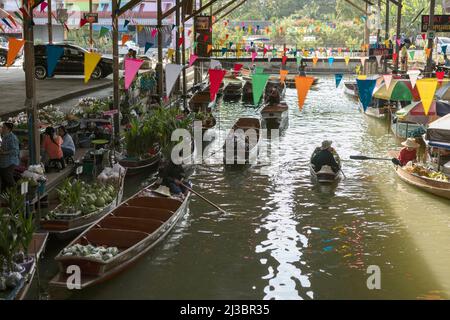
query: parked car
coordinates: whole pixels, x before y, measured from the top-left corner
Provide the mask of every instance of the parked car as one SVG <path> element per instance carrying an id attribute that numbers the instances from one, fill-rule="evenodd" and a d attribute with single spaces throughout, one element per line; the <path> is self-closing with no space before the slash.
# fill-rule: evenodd
<path id="1" fill-rule="evenodd" d="M 64 52 L 62 56 L 59 60 L 54 71 L 54 75 L 84 75 L 84 54 L 89 51 L 85 49 L 75 45 L 65 43 L 61 43 L 56 45 L 64 48 Z M 35 78 L 41 80 L 48 77 L 47 70 L 47 62 L 46 45 L 35 45 Z M 113 63 L 112 59 L 102 57 L 100 61 L 94 70 L 91 76 L 92 79 L 98 79 L 106 77 L 113 72 Z"/>
<path id="2" fill-rule="evenodd" d="M 8 39 L 6 37 L 0 36 L 0 47 L 7 48 L 8 46 Z"/>
<path id="3" fill-rule="evenodd" d="M 7 57 L 8 49 L 0 47 L 0 67 L 1 67 L 5 66 L 7 61 Z"/>

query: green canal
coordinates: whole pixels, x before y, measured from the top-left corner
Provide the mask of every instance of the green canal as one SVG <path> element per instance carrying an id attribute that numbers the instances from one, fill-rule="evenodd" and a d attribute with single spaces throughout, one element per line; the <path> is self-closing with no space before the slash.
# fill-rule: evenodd
<path id="1" fill-rule="evenodd" d="M 195 188 L 212 201 L 222 206 L 228 213 L 222 214 L 193 195 L 188 212 L 168 237 L 128 271 L 104 284 L 78 292 L 54 292 L 48 289 L 48 281 L 58 270 L 53 258 L 65 242 L 53 240 L 48 244 L 46 257 L 40 269 L 41 290 L 48 292 L 43 298 L 56 299 L 367 299 L 450 298 L 450 203 L 410 187 L 397 178 L 390 162 L 365 162 L 348 160 L 350 155 L 357 154 L 383 157 L 397 145 L 386 124 L 361 114 L 356 102 L 346 97 L 341 88 L 335 89 L 334 78 L 322 78 L 316 89 L 310 91 L 303 111 L 298 110 L 295 90 L 288 88 L 286 96 L 290 109 L 290 126 L 279 139 L 279 156 L 273 155 L 270 162 L 245 168 L 229 170 L 220 165 L 199 165 L 191 179 Z M 346 177 L 335 187 L 318 186 L 311 182 L 308 165 L 311 152 L 324 139 L 331 139 L 342 159 Z M 238 104 L 223 103 L 220 107 L 218 137 L 212 144 L 211 152 L 220 150 L 225 135 L 237 118 L 243 115 L 258 115 L 254 110 Z M 368 266 L 379 266 L 381 274 L 381 289 L 369 290 L 367 286 Z M 127 194 L 132 195 L 142 181 L 131 180 L 126 183 Z"/>

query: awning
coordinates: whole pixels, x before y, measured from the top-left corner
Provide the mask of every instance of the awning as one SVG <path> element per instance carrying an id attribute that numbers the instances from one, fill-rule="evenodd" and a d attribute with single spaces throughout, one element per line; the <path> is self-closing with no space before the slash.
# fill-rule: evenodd
<path id="1" fill-rule="evenodd" d="M 427 129 L 426 135 L 426 139 L 430 141 L 430 143 L 440 143 L 449 144 L 450 142 L 450 114 L 447 115 L 431 123 L 430 124 Z"/>
<path id="2" fill-rule="evenodd" d="M 397 101 L 421 101 L 420 97 L 416 87 L 413 89 L 411 84 L 409 80 L 401 80 L 393 79 L 390 84 L 390 88 L 386 88 L 386 85 L 384 84 L 378 87 L 373 94 L 373 98 L 376 98 L 384 100 Z"/>

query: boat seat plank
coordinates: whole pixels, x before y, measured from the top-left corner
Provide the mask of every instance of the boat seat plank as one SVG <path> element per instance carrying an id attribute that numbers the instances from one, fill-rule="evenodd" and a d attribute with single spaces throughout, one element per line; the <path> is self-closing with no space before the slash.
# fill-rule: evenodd
<path id="1" fill-rule="evenodd" d="M 124 230 L 113 229 L 91 228 L 84 236 L 86 238 L 80 238 L 80 243 L 84 245 L 91 244 L 95 246 L 104 246 L 124 248 L 128 248 L 132 246 L 143 239 L 148 236 L 148 234 L 140 231 Z"/>
<path id="2" fill-rule="evenodd" d="M 137 218 L 144 219 L 148 219 L 159 220 L 163 222 L 167 221 L 171 217 L 173 216 L 174 212 L 170 210 L 166 209 L 158 208 L 152 208 L 136 206 L 121 206 L 114 211 L 114 216 L 119 217 Z"/>
<path id="3" fill-rule="evenodd" d="M 178 200 L 170 198 L 152 197 L 136 197 L 125 202 L 129 206 L 142 207 L 157 208 L 170 210 L 170 211 L 174 212 L 181 206 L 182 202 Z"/>
<path id="4" fill-rule="evenodd" d="M 95 226 L 98 228 L 102 228 L 124 230 L 131 230 L 144 232 L 150 234 L 159 228 L 164 222 L 159 220 L 153 219 L 147 219 L 127 217 L 118 217 L 108 216 L 101 221 Z"/>

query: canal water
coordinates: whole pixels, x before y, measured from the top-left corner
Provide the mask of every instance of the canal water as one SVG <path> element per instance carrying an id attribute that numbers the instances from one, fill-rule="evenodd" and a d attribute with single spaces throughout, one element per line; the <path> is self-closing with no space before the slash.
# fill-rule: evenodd
<path id="1" fill-rule="evenodd" d="M 168 237 L 128 271 L 108 282 L 80 292 L 72 292 L 63 298 L 88 299 L 384 299 L 450 298 L 450 203 L 410 187 L 396 177 L 391 163 L 386 161 L 349 161 L 349 155 L 360 154 L 383 157 L 398 145 L 383 121 L 369 118 L 358 111 L 357 103 L 345 96 L 341 88 L 335 89 L 334 78 L 321 78 L 318 87 L 310 91 L 302 111 L 298 109 L 295 89 L 287 89 L 286 99 L 289 105 L 290 126 L 280 138 L 278 156 L 273 155 L 271 162 L 230 170 L 221 165 L 199 165 L 191 179 L 196 190 L 225 209 L 227 213 L 222 214 L 195 196 L 190 199 L 189 211 Z M 341 157 L 346 178 L 334 187 L 318 186 L 311 182 L 308 165 L 311 152 L 325 139 L 331 139 Z M 223 103 L 219 112 L 220 137 L 212 143 L 212 154 L 220 149 L 225 135 L 237 118 L 243 115 L 259 115 L 255 110 L 236 104 Z M 43 288 L 58 269 L 52 258 L 63 244 L 54 241 L 49 244 L 46 258 L 41 269 Z M 381 289 L 369 290 L 367 284 L 369 266 L 379 267 L 381 278 Z M 132 194 L 139 184 L 135 181 L 126 181 L 127 194 Z M 48 298 L 62 298 L 57 294 Z"/>

